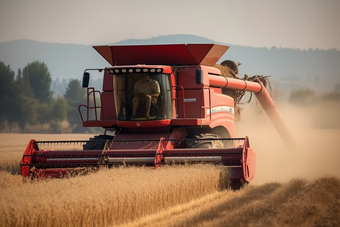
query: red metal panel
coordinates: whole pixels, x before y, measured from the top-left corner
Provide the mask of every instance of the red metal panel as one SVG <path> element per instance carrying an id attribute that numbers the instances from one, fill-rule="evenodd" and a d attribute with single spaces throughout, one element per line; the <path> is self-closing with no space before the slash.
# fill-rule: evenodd
<path id="1" fill-rule="evenodd" d="M 148 128 L 164 128 L 170 125 L 171 123 L 171 119 L 165 119 L 163 120 L 146 120 L 136 121 L 138 120 L 130 121 L 118 121 L 118 126 L 124 128 L 133 128 L 131 129 L 139 128 L 143 129 Z"/>
<path id="2" fill-rule="evenodd" d="M 171 45 L 151 45 L 129 46 L 111 46 L 114 62 L 117 65 L 127 65 L 144 64 L 151 65 L 149 64 L 162 65 L 182 65 L 180 64 L 188 65 L 197 64 L 197 63 L 188 50 L 184 44 L 175 44 Z"/>
<path id="3" fill-rule="evenodd" d="M 222 148 L 224 149 L 218 148 L 189 148 L 191 149 L 185 148 L 180 148 L 176 149 L 165 149 L 162 154 L 170 154 L 174 155 L 171 157 L 181 156 L 185 156 L 185 154 L 191 154 L 191 156 L 212 156 L 210 155 L 218 156 L 222 156 L 222 160 L 231 161 L 231 160 L 240 161 L 242 157 L 242 154 L 243 148 Z"/>
<path id="4" fill-rule="evenodd" d="M 204 85 L 196 83 L 196 74 L 197 66 L 193 66 L 193 67 L 180 68 L 178 71 L 178 84 L 184 88 L 185 89 L 202 89 L 202 88 Z"/>
<path id="5" fill-rule="evenodd" d="M 249 182 L 249 181 L 253 180 L 255 176 L 256 166 L 256 153 L 250 148 L 248 148 L 247 154 L 246 165 L 245 163 L 246 169 L 245 176 L 245 180 Z"/>
<path id="6" fill-rule="evenodd" d="M 84 121 L 83 123 L 83 127 L 111 127 L 117 125 L 117 120 L 111 120 L 99 121 L 93 120 L 91 121 Z"/>
<path id="7" fill-rule="evenodd" d="M 210 120 L 206 118 L 207 119 L 196 119 L 183 118 L 179 119 L 172 119 L 172 125 L 175 126 L 186 126 L 191 125 L 195 126 L 200 125 L 208 125 L 210 124 Z"/>
<path id="8" fill-rule="evenodd" d="M 127 65 L 144 64 L 151 65 L 149 64 L 162 65 L 197 65 L 202 64 L 210 66 L 213 66 L 225 52 L 230 47 L 214 44 L 169 44 L 165 45 L 140 45 L 118 46 L 93 46 L 111 65 Z"/>
<path id="9" fill-rule="evenodd" d="M 185 90 L 184 93 L 184 105 L 185 111 L 183 111 L 183 107 L 182 104 L 177 105 L 178 111 L 178 118 L 204 118 L 204 110 L 202 109 L 203 103 L 202 104 L 202 99 L 203 93 L 202 95 L 202 90 Z M 178 102 L 182 102 L 181 98 Z M 182 115 L 185 113 L 185 116 Z"/>
<path id="10" fill-rule="evenodd" d="M 35 150 L 38 150 L 38 148 L 36 144 L 35 145 L 35 140 L 31 139 L 25 151 L 21 161 L 21 172 L 22 176 L 28 176 L 30 168 L 31 167 L 27 164 L 31 164 L 32 160 L 32 157 L 30 156 L 24 156 L 27 155 L 32 155 Z M 23 165 L 26 164 L 28 165 Z"/>
<path id="11" fill-rule="evenodd" d="M 250 181 L 255 177 L 256 163 L 256 154 L 250 147 L 249 141 L 248 137 L 246 137 L 243 146 L 243 152 L 242 159 L 243 167 L 242 165 L 244 178 L 246 181 Z"/>
<path id="12" fill-rule="evenodd" d="M 102 117 L 101 115 L 103 121 L 108 120 L 117 119 L 117 117 L 115 107 L 114 92 L 112 91 L 110 92 L 102 92 L 102 111 L 101 109 Z"/>
<path id="13" fill-rule="evenodd" d="M 229 46 L 225 46 L 216 44 L 189 44 L 187 45 L 189 50 L 197 61 L 198 61 L 200 65 L 212 66 L 216 64 L 218 61 L 229 48 Z"/>
<path id="14" fill-rule="evenodd" d="M 187 47 L 189 51 L 195 59 L 197 63 L 201 63 L 202 61 L 206 56 L 214 45 L 215 44 L 187 44 Z"/>
<path id="15" fill-rule="evenodd" d="M 114 63 L 111 51 L 110 46 L 93 46 L 94 49 L 101 55 L 112 65 L 114 65 Z"/>
<path id="16" fill-rule="evenodd" d="M 113 75 L 111 74 L 106 70 L 104 70 L 103 85 L 102 87 L 103 91 L 113 91 Z"/>

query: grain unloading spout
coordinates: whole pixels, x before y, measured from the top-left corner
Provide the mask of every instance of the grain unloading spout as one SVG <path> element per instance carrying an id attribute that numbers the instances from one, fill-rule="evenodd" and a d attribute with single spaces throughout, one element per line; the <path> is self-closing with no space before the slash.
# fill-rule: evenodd
<path id="1" fill-rule="evenodd" d="M 274 102 L 267 91 L 262 83 L 258 78 L 257 81 L 261 86 L 263 89 L 259 92 L 254 94 L 267 114 L 273 124 L 277 130 L 284 142 L 286 143 L 287 147 L 292 148 L 296 147 L 296 143 L 291 133 L 287 127 L 283 119 Z"/>
<path id="2" fill-rule="evenodd" d="M 244 80 L 225 77 L 219 76 L 209 75 L 210 86 L 223 87 L 230 89 L 237 90 L 253 92 L 275 127 L 282 139 L 288 147 L 295 147 L 296 145 L 294 140 L 283 119 L 274 102 L 265 88 L 262 82 L 256 77 L 256 82 Z"/>

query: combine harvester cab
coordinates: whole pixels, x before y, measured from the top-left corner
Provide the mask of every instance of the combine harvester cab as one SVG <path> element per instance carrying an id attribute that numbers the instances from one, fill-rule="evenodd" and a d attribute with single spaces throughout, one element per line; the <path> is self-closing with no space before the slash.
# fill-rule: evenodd
<path id="1" fill-rule="evenodd" d="M 285 142 L 290 143 L 292 138 L 267 91 L 260 80 L 249 81 L 221 76 L 221 71 L 214 65 L 230 47 L 216 44 L 174 44 L 168 45 L 106 46 L 98 46 L 94 47 L 112 66 L 101 69 L 86 69 L 83 76 L 83 87 L 87 88 L 87 104 L 79 105 L 79 111 L 84 127 L 101 127 L 105 129 L 104 134 L 86 141 L 39 141 L 31 140 L 24 153 L 21 163 L 21 171 L 23 176 L 43 177 L 60 177 L 80 168 L 97 168 L 101 166 L 134 165 L 153 166 L 157 168 L 164 164 L 203 163 L 214 163 L 223 165 L 230 169 L 230 179 L 237 188 L 255 177 L 256 154 L 250 147 L 248 137 L 242 138 L 237 137 L 235 127 L 235 99 L 224 93 L 223 89 L 254 92 Z M 39 149 L 39 144 L 46 143 L 76 143 L 83 143 L 83 150 L 63 150 Z M 104 73 L 102 91 L 98 91 L 88 85 L 90 75 L 89 70 L 97 70 Z M 237 74 L 237 70 L 230 68 L 227 63 L 219 66 Z M 114 131 L 114 136 L 106 135 L 106 131 Z"/>

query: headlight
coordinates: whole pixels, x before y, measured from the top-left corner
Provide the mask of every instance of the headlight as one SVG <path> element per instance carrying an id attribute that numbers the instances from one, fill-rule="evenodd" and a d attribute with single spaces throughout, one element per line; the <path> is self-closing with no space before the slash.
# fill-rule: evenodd
<path id="1" fill-rule="evenodd" d="M 151 73 L 162 73 L 163 69 L 161 68 L 150 68 L 152 69 L 146 68 L 117 68 L 115 69 L 108 69 L 108 72 L 111 74 L 116 74 L 125 73 L 123 74 L 130 73 L 142 73 L 140 72 L 146 73 L 150 72 Z"/>

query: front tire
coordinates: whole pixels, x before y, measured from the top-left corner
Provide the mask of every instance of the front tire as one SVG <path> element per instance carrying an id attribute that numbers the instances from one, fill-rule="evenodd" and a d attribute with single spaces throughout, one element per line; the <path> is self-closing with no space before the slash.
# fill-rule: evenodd
<path id="1" fill-rule="evenodd" d="M 212 133 L 203 133 L 195 135 L 189 139 L 194 139 L 192 140 L 187 142 L 187 148 L 224 148 L 224 144 L 222 140 L 208 140 L 211 139 L 216 139 L 221 138 L 217 135 Z M 196 139 L 198 140 L 195 140 Z"/>
<path id="2" fill-rule="evenodd" d="M 103 150 L 105 145 L 105 142 L 108 140 L 113 140 L 114 136 L 104 135 L 99 135 L 89 139 L 89 142 L 86 142 L 83 146 L 83 150 Z"/>

